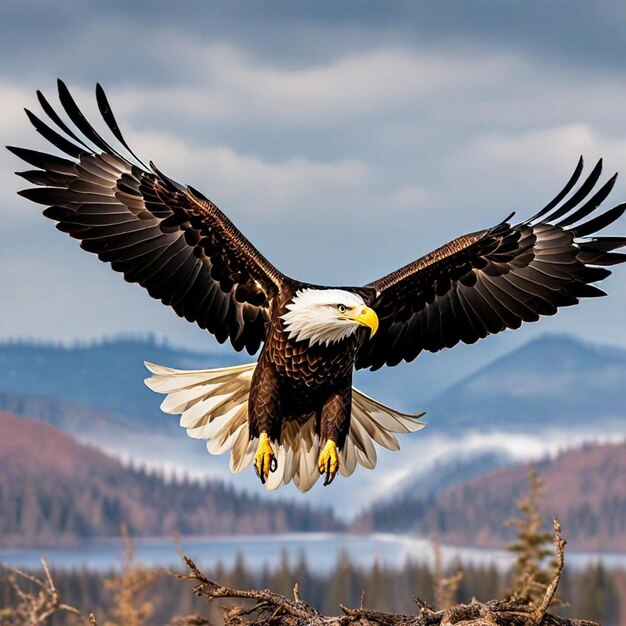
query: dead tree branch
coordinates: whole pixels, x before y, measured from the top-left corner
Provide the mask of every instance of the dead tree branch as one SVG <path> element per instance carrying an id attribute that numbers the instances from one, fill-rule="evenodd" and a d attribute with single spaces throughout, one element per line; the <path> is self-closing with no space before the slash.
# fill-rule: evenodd
<path id="1" fill-rule="evenodd" d="M 5 626 L 43 626 L 53 615 L 60 614 L 72 615 L 85 624 L 96 624 L 95 617 L 91 615 L 86 615 L 74 607 L 62 602 L 61 598 L 52 578 L 47 562 L 42 558 L 43 575 L 39 578 L 16 567 L 4 566 L 9 573 L 8 582 L 19 600 L 14 606 L 0 609 L 0 625 Z"/>
<path id="2" fill-rule="evenodd" d="M 561 535 L 561 526 L 557 518 L 553 519 L 554 537 L 554 541 L 557 560 L 553 577 L 546 590 L 542 603 L 536 612 L 537 622 L 541 624 L 546 613 L 553 601 L 561 579 L 565 561 L 565 550 L 566 542 Z"/>

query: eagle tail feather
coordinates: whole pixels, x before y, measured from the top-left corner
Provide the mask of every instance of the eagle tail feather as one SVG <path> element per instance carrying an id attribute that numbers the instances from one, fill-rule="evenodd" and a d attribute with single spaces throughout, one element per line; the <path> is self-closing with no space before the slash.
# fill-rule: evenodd
<path id="1" fill-rule="evenodd" d="M 190 437 L 205 440 L 208 452 L 215 455 L 230 452 L 230 470 L 235 473 L 243 471 L 252 464 L 258 444 L 258 437 L 250 438 L 247 407 L 251 381 L 256 363 L 222 368 L 199 370 L 180 370 L 145 362 L 146 367 L 153 375 L 144 381 L 151 390 L 167 395 L 160 406 L 163 412 L 180 415 L 180 425 L 185 428 Z M 339 452 L 339 472 L 346 477 L 351 475 L 359 464 L 371 470 L 375 467 L 377 458 L 374 443 L 389 450 L 399 450 L 399 443 L 394 435 L 418 431 L 426 425 L 420 418 L 425 413 L 411 414 L 397 411 L 353 388 L 351 424 L 344 446 Z M 281 435 L 281 441 L 276 447 L 277 470 L 271 474 L 265 484 L 270 491 L 292 481 L 301 492 L 310 490 L 320 476 L 317 464 L 319 448 L 319 436 L 316 431 L 316 415 L 311 413 L 300 421 L 285 421 Z"/>

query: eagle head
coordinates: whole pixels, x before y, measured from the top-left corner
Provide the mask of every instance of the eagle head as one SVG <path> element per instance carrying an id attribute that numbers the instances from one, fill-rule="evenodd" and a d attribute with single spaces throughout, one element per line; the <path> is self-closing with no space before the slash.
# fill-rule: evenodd
<path id="1" fill-rule="evenodd" d="M 287 312 L 281 316 L 289 338 L 298 341 L 308 341 L 310 345 L 319 344 L 327 345 L 346 339 L 355 333 L 360 326 L 370 327 L 370 338 L 378 330 L 379 320 L 374 310 L 366 305 L 361 296 L 355 293 L 339 289 L 324 289 L 306 288 L 297 291 L 293 298 L 286 306 Z"/>

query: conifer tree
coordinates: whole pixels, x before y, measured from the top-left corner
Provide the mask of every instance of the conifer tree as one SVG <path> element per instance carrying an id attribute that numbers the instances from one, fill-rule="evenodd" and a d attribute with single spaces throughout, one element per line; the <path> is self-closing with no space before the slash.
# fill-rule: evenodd
<path id="1" fill-rule="evenodd" d="M 145 626 L 154 612 L 154 607 L 152 601 L 140 599 L 141 592 L 155 581 L 163 572 L 159 569 L 150 569 L 146 568 L 136 560 L 132 543 L 126 525 L 122 523 L 121 532 L 125 547 L 124 565 L 121 573 L 113 575 L 105 581 L 105 587 L 113 593 L 113 605 L 111 610 L 112 620 L 106 622 L 104 626 Z"/>
<path id="2" fill-rule="evenodd" d="M 507 592 L 512 598 L 537 606 L 541 603 L 552 576 L 545 566 L 545 561 L 552 553 L 551 545 L 552 537 L 551 533 L 543 531 L 543 518 L 538 509 L 538 504 L 544 483 L 539 477 L 536 469 L 532 468 L 529 473 L 529 490 L 526 498 L 522 498 L 517 501 L 517 506 L 521 514 L 521 518 L 506 520 L 505 525 L 517 527 L 517 538 L 505 548 L 517 556 L 513 569 L 513 577 L 512 588 Z"/>
<path id="3" fill-rule="evenodd" d="M 460 563 L 456 562 L 456 573 L 450 576 L 445 576 L 442 560 L 441 546 L 438 534 L 435 534 L 432 539 L 433 550 L 434 554 L 434 569 L 433 573 L 434 579 L 434 588 L 433 590 L 436 609 L 443 610 L 451 608 L 457 601 L 458 588 L 464 576 Z"/>
<path id="4" fill-rule="evenodd" d="M 338 554 L 335 569 L 331 576 L 328 586 L 328 593 L 323 608 L 330 614 L 337 611 L 340 604 L 352 601 L 356 593 L 360 592 L 360 590 L 355 590 L 355 568 L 348 554 L 345 550 L 341 550 Z"/>
<path id="5" fill-rule="evenodd" d="M 602 562 L 598 562 L 596 565 L 590 566 L 582 576 L 582 583 L 580 587 L 580 593 L 577 599 L 577 610 L 581 616 L 587 619 L 596 620 L 603 624 L 617 624 L 619 619 L 620 607 L 619 597 L 612 580 Z"/>

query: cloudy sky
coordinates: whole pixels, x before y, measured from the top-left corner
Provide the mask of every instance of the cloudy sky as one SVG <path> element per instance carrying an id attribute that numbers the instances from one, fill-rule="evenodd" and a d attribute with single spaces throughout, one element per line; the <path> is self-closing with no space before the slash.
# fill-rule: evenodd
<path id="1" fill-rule="evenodd" d="M 606 176 L 626 168 L 626 9 L 622 1 L 605 1 L 601 7 L 583 0 L 344 2 L 152 2 L 150 11 L 128 2 L 33 1 L 3 0 L 0 23 L 0 138 L 3 143 L 42 148 L 44 143 L 27 124 L 22 107 L 38 110 L 34 90 L 39 88 L 54 97 L 56 77 L 63 77 L 87 112 L 94 112 L 93 87 L 100 80 L 135 151 L 178 180 L 192 184 L 214 200 L 282 272 L 320 283 L 359 284 L 380 276 L 460 234 L 494 224 L 514 210 L 523 218 L 550 200 L 571 173 L 581 153 L 589 169 L 598 157 L 605 156 Z M 14 195 L 21 183 L 11 172 L 23 166 L 4 150 L 0 155 L 0 337 L 23 336 L 68 340 L 129 332 L 155 332 L 183 345 L 209 346 L 203 333 L 188 325 L 59 234 L 34 206 Z M 587 302 L 518 334 L 525 338 L 542 331 L 566 332 L 597 341 L 626 345 L 626 273 L 622 271 L 604 283 L 611 297 Z M 611 198 L 614 204 L 626 198 L 626 186 L 622 179 Z M 624 220 L 612 232 L 625 234 Z"/>

